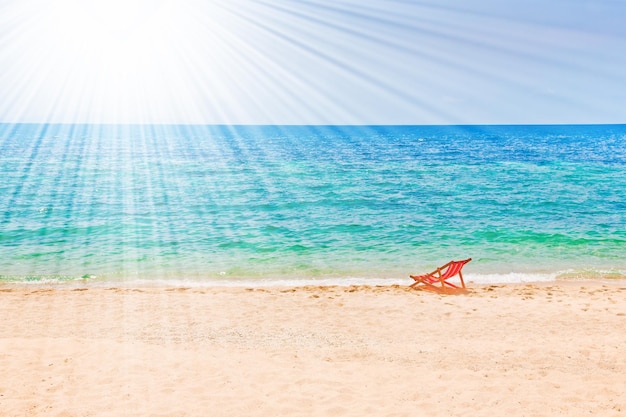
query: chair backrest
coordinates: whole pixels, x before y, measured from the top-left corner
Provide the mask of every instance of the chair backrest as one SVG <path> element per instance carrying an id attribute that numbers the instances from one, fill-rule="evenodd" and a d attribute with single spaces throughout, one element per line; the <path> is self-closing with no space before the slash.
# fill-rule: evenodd
<path id="1" fill-rule="evenodd" d="M 470 261 L 471 261 L 471 258 L 468 259 L 460 261 L 454 261 L 450 262 L 445 272 L 442 272 L 441 279 L 446 279 L 452 277 L 456 275 L 460 272 L 464 265 Z"/>

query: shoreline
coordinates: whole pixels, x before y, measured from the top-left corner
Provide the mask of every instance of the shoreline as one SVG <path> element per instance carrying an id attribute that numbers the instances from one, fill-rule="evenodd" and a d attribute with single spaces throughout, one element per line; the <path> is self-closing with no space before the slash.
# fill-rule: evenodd
<path id="1" fill-rule="evenodd" d="M 306 275 L 269 275 L 247 276 L 227 275 L 218 277 L 197 275 L 175 274 L 162 275 L 158 274 L 137 275 L 101 276 L 92 274 L 76 275 L 0 275 L 0 286 L 11 285 L 28 287 L 35 286 L 49 286 L 53 287 L 74 286 L 104 287 L 111 286 L 154 287 L 179 287 L 183 286 L 203 288 L 214 287 L 243 287 L 247 286 L 260 287 L 292 286 L 296 287 L 312 285 L 316 286 L 381 285 L 408 285 L 413 282 L 409 272 L 393 273 L 379 271 L 366 274 Z M 515 271 L 499 272 L 468 272 L 463 274 L 466 284 L 478 286 L 485 285 L 499 285 L 535 283 L 543 282 L 548 283 L 571 281 L 626 281 L 626 270 L 617 268 L 602 270 L 593 269 L 540 271 L 526 272 Z M 458 276 L 452 279 L 459 284 Z"/>
<path id="2" fill-rule="evenodd" d="M 180 288 L 204 290 L 211 289 L 243 289 L 252 288 L 257 289 L 296 288 L 328 288 L 361 287 L 365 288 L 386 287 L 408 287 L 413 283 L 412 279 L 387 278 L 375 279 L 346 277 L 348 278 L 309 279 L 305 278 L 285 279 L 239 279 L 229 280 L 171 279 L 109 280 L 77 279 L 58 281 L 54 280 L 34 281 L 0 281 L 0 289 L 5 288 L 20 290 L 24 290 L 40 288 L 59 290 L 80 288 L 97 290 L 114 288 L 127 289 L 176 289 Z M 513 281 L 489 281 L 477 282 L 465 279 L 468 290 L 488 287 L 536 285 L 541 286 L 565 286 L 583 283 L 589 283 L 593 285 L 602 284 L 613 286 L 626 285 L 626 277 L 613 278 L 607 277 L 574 277 L 545 279 Z M 459 284 L 458 278 L 454 278 L 453 283 Z"/>
<path id="3" fill-rule="evenodd" d="M 626 281 L 570 281 L 472 286 L 468 295 L 445 296 L 400 286 L 206 287 L 17 288 L 0 285 L 0 369 L 0 410 L 7 415 L 67 416 L 150 415 L 162 416 L 233 415 L 357 416 L 466 415 L 582 415 L 617 416 L 625 411 Z"/>

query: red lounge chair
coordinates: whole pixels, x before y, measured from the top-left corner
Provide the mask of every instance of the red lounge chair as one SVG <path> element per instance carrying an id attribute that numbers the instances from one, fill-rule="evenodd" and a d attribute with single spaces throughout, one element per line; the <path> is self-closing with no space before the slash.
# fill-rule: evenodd
<path id="1" fill-rule="evenodd" d="M 453 294 L 465 293 L 467 292 L 461 271 L 464 265 L 472 260 L 471 258 L 460 261 L 452 261 L 438 268 L 434 271 L 430 273 L 422 275 L 410 275 L 410 277 L 416 281 L 409 287 L 414 287 L 420 289 L 429 290 L 440 293 Z M 448 280 L 458 275 L 460 282 L 460 286 L 453 284 Z"/>

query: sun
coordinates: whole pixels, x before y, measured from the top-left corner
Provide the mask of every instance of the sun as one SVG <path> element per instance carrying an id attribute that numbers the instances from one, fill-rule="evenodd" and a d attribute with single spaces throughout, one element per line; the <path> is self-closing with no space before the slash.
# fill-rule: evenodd
<path id="1" fill-rule="evenodd" d="M 92 75 L 106 87 L 117 92 L 118 88 L 132 88 L 151 68 L 163 66 L 167 60 L 172 60 L 172 44 L 177 41 L 173 38 L 179 25 L 169 3 L 165 1 L 127 0 L 92 1 L 86 2 L 77 0 L 63 0 L 55 4 L 51 15 L 45 21 L 49 28 L 43 30 L 51 36 L 47 41 L 58 56 L 54 59 L 71 64 L 70 72 Z"/>
<path id="2" fill-rule="evenodd" d="M 44 21 L 49 27 L 47 32 L 57 39 L 53 39 L 66 47 L 69 53 L 86 53 L 90 56 L 101 54 L 108 58 L 118 56 L 123 60 L 139 52 L 153 54 L 167 49 L 172 36 L 185 36 L 180 31 L 185 23 L 181 21 L 181 15 L 171 1 L 163 0 L 116 0 L 98 1 L 60 0 L 51 9 L 52 14 Z"/>
<path id="3" fill-rule="evenodd" d="M 194 100 L 188 100 L 188 108 L 182 109 L 176 103 L 191 90 L 196 95 L 210 100 L 212 92 L 190 84 L 195 80 L 216 79 L 224 49 L 219 33 L 219 11 L 210 1 L 203 4 L 179 2 L 172 0 L 60 0 L 43 4 L 38 13 L 32 16 L 28 25 L 22 25 L 18 39 L 24 43 L 21 65 L 30 67 L 32 72 L 19 74 L 25 85 L 16 87 L 15 94 L 22 98 L 31 96 L 29 112 L 40 103 L 55 103 L 40 111 L 39 120 L 81 120 L 89 122 L 152 122 L 156 120 L 167 121 L 179 113 L 194 114 Z M 210 51 L 216 63 L 199 70 L 198 52 Z M 191 5 L 196 13 L 190 10 Z"/>

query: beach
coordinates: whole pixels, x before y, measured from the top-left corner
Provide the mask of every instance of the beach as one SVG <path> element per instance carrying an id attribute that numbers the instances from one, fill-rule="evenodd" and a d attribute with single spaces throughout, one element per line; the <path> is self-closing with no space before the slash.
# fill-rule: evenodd
<path id="1" fill-rule="evenodd" d="M 445 296 L 400 286 L 205 287 L 197 288 L 116 287 L 4 285 L 0 287 L 0 416 L 365 416 L 463 415 L 552 416 L 621 416 L 626 412 L 626 281 L 559 281 L 547 283 L 474 286 L 468 295 Z"/>
<path id="2" fill-rule="evenodd" d="M 626 80 L 626 25 L 626 1 L 605 0 L 569 7 L 569 3 L 539 2 L 303 1 L 30 1 L 0 0 L 0 355 L 0 417 L 203 417 L 626 416 Z M 409 287 L 420 282 L 469 291 L 446 294 Z"/>

